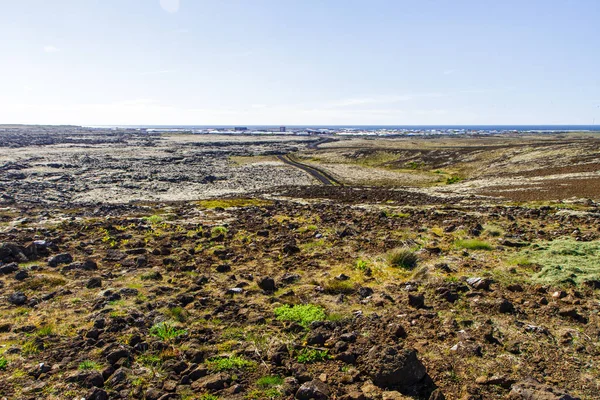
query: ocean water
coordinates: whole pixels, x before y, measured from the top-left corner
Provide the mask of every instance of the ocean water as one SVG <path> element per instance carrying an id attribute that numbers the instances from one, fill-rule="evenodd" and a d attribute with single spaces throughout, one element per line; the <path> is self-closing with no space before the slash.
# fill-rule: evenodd
<path id="1" fill-rule="evenodd" d="M 335 129 L 378 130 L 382 129 L 413 130 L 460 130 L 483 131 L 600 131 L 600 125 L 286 125 L 287 129 L 301 130 L 306 129 Z M 159 129 L 183 129 L 196 130 L 213 128 L 216 129 L 232 129 L 236 126 L 243 126 L 249 129 L 278 129 L 280 125 L 117 125 L 94 126 L 97 127 L 110 128 Z"/>

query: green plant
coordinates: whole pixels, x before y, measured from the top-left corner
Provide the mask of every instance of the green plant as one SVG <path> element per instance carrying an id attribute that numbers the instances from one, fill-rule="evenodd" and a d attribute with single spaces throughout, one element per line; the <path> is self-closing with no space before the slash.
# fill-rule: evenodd
<path id="1" fill-rule="evenodd" d="M 179 307 L 173 307 L 168 310 L 168 314 L 174 319 L 179 322 L 185 322 L 187 319 L 189 315 L 188 311 L 183 308 L 178 306 Z"/>
<path id="2" fill-rule="evenodd" d="M 159 355 L 151 354 L 143 354 L 138 357 L 137 356 L 137 361 L 141 363 L 143 365 L 151 367 L 156 367 L 161 365 L 163 361 L 161 357 Z"/>
<path id="3" fill-rule="evenodd" d="M 162 222 L 163 220 L 163 218 L 159 215 L 153 215 L 151 216 L 142 218 L 145 220 L 145 221 L 151 224 L 158 224 Z"/>
<path id="4" fill-rule="evenodd" d="M 152 271 L 145 274 L 142 274 L 140 278 L 142 280 L 162 280 L 162 275 L 157 271 Z"/>
<path id="5" fill-rule="evenodd" d="M 451 176 L 446 179 L 446 184 L 452 184 L 457 183 L 463 180 L 464 179 L 458 176 Z"/>
<path id="6" fill-rule="evenodd" d="M 154 325 L 150 330 L 150 334 L 154 336 L 158 337 L 164 341 L 170 341 L 180 336 L 187 334 L 187 331 L 183 329 L 179 329 L 167 322 L 161 322 Z"/>
<path id="7" fill-rule="evenodd" d="M 30 340 L 24 343 L 22 347 L 22 354 L 27 355 L 34 355 L 40 353 L 43 349 L 43 343 L 40 342 L 38 338 L 38 340 L 33 339 L 35 340 Z"/>
<path id="8" fill-rule="evenodd" d="M 6 370 L 8 366 L 8 361 L 5 357 L 1 356 L 0 357 L 0 370 Z"/>
<path id="9" fill-rule="evenodd" d="M 229 357 L 217 357 L 210 359 L 206 361 L 206 365 L 209 370 L 213 372 L 218 372 L 230 370 L 253 369 L 256 365 L 255 361 L 247 360 L 238 356 L 233 356 Z"/>
<path id="10" fill-rule="evenodd" d="M 273 400 L 281 397 L 282 395 L 280 391 L 276 388 L 270 388 L 266 389 L 256 389 L 249 392 L 246 399 L 253 400 Z"/>
<path id="11" fill-rule="evenodd" d="M 300 351 L 296 357 L 297 361 L 301 363 L 311 363 L 318 362 L 330 359 L 332 357 L 328 354 L 328 350 L 324 350 L 310 349 L 305 348 Z"/>
<path id="12" fill-rule="evenodd" d="M 354 268 L 364 273 L 368 272 L 370 269 L 369 263 L 365 260 L 361 259 L 358 259 L 355 264 Z"/>
<path id="13" fill-rule="evenodd" d="M 41 337 L 45 337 L 49 336 L 53 334 L 54 329 L 52 325 L 45 325 L 43 326 L 37 330 L 36 334 Z"/>
<path id="14" fill-rule="evenodd" d="M 216 226 L 211 229 L 211 235 L 212 237 L 216 237 L 222 235 L 226 235 L 228 231 L 226 227 L 222 226 Z"/>
<path id="15" fill-rule="evenodd" d="M 219 400 L 219 399 L 216 395 L 208 394 L 203 394 L 197 399 L 200 400 Z"/>
<path id="16" fill-rule="evenodd" d="M 283 321 L 290 321 L 295 322 L 306 328 L 314 321 L 322 321 L 326 319 L 326 314 L 323 308 L 309 304 L 304 305 L 295 305 L 293 306 L 285 305 L 278 307 L 274 310 L 277 319 Z"/>
<path id="17" fill-rule="evenodd" d="M 102 369 L 101 365 L 94 361 L 88 360 L 84 360 L 86 361 L 83 361 L 79 364 L 78 369 L 83 370 L 98 370 Z"/>
<path id="18" fill-rule="evenodd" d="M 264 376 L 260 378 L 259 378 L 256 383 L 259 387 L 263 388 L 267 388 L 275 386 L 282 385 L 284 381 L 283 377 L 277 376 Z"/>
<path id="19" fill-rule="evenodd" d="M 401 268 L 410 270 L 414 269 L 417 265 L 418 261 L 418 257 L 414 252 L 409 249 L 405 248 L 397 248 L 390 251 L 387 255 L 387 260 L 388 264 L 392 267 Z"/>
<path id="20" fill-rule="evenodd" d="M 347 294 L 351 293 L 355 291 L 355 287 L 353 283 L 349 280 L 338 280 L 334 278 L 327 281 L 323 286 L 326 293 L 331 294 Z"/>
<path id="21" fill-rule="evenodd" d="M 477 239 L 465 239 L 463 240 L 457 240 L 455 243 L 457 247 L 465 249 L 474 250 L 491 250 L 494 248 L 490 244 L 481 240 Z"/>

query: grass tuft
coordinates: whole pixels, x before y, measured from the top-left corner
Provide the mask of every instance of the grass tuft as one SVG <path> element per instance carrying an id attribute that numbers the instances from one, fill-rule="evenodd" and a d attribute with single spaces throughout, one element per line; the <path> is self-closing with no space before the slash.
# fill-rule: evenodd
<path id="1" fill-rule="evenodd" d="M 397 268 L 401 268 L 409 270 L 413 269 L 417 266 L 418 262 L 418 257 L 414 252 L 409 249 L 405 248 L 398 248 L 391 251 L 387 254 L 387 261 L 389 266 Z"/>
<path id="2" fill-rule="evenodd" d="M 455 243 L 458 248 L 466 249 L 471 250 L 484 250 L 488 251 L 493 250 L 493 246 L 488 243 L 478 239 L 466 239 L 462 240 L 457 240 Z"/>

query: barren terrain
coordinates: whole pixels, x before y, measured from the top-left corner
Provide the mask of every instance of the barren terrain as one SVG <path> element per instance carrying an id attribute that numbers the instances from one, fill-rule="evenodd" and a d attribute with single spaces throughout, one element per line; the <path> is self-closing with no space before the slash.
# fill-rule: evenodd
<path id="1" fill-rule="evenodd" d="M 83 128 L 14 127 L 0 133 L 0 331 L 0 399 L 178 399 L 187 400 L 298 399 L 302 400 L 485 399 L 541 400 L 596 399 L 600 390 L 600 169 L 600 140 L 592 135 L 439 138 L 347 139 L 316 145 L 316 138 L 287 136 L 259 137 L 202 136 L 90 131 Z M 325 186 L 305 171 L 278 160 L 277 155 L 290 153 L 296 160 L 332 175 L 337 181 Z"/>

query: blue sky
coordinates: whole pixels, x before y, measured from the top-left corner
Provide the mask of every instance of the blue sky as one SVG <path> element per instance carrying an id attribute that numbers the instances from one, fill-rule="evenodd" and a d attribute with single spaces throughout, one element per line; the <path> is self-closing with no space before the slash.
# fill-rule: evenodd
<path id="1" fill-rule="evenodd" d="M 596 0 L 472 0 L 443 1 L 363 0 L 0 0 L 0 123 L 93 124 L 587 124 L 600 123 L 600 1 Z"/>

